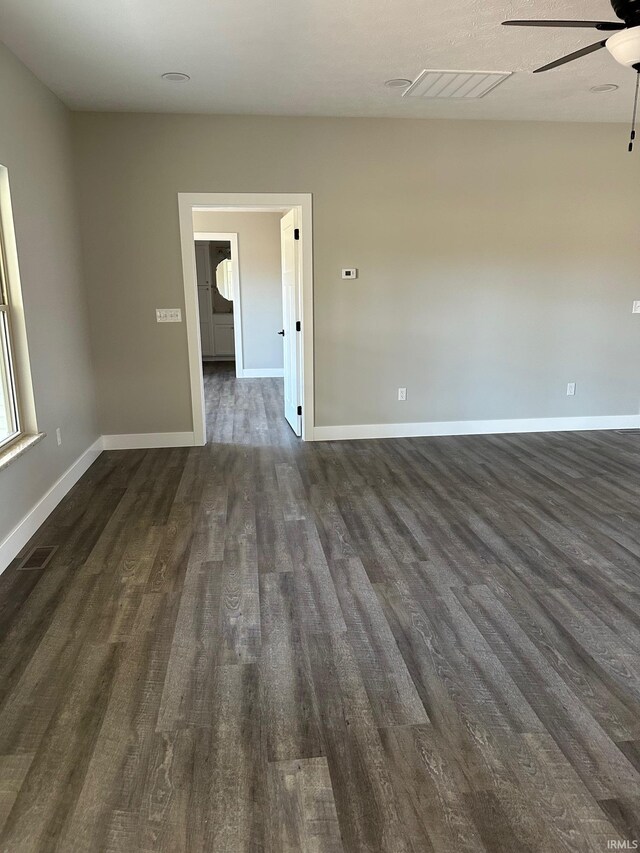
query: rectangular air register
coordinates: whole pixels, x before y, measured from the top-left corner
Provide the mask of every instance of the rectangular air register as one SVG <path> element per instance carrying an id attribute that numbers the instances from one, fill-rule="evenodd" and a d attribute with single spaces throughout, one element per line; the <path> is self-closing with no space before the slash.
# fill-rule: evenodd
<path id="1" fill-rule="evenodd" d="M 482 98 L 508 78 L 514 72 L 508 72 L 437 70 L 426 69 L 422 71 L 416 79 L 403 93 L 403 97 L 417 97 L 439 99 L 471 99 Z"/>
<path id="2" fill-rule="evenodd" d="M 56 551 L 58 546 L 36 546 L 30 550 L 18 566 L 19 570 L 38 569 L 42 569 L 46 567 Z"/>

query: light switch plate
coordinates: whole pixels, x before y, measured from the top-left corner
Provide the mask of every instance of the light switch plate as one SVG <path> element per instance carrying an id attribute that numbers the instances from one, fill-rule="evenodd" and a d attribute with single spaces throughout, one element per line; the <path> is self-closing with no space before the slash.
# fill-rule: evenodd
<path id="1" fill-rule="evenodd" d="M 342 279 L 356 279 L 358 275 L 358 270 L 355 268 L 347 268 L 342 270 L 342 276 L 341 274 Z"/>
<path id="2" fill-rule="evenodd" d="M 567 385 L 567 396 L 574 396 L 576 392 L 576 383 L 574 382 L 569 382 Z"/>
<path id="3" fill-rule="evenodd" d="M 182 322 L 181 309 L 175 308 L 173 309 L 156 309 L 156 319 L 157 323 L 161 323 Z"/>
<path id="4" fill-rule="evenodd" d="M 640 300 L 635 300 L 632 305 L 632 313 L 640 313 Z"/>

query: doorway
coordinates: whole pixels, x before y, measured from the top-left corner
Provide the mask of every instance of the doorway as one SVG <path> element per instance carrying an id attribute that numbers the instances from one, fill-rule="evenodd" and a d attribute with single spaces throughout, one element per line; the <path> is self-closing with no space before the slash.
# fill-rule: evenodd
<path id="1" fill-rule="evenodd" d="M 203 445 L 206 441 L 204 386 L 201 360 L 204 346 L 211 348 L 207 330 L 201 326 L 195 238 L 217 234 L 209 242 L 225 239 L 222 232 L 195 232 L 193 214 L 210 213 L 277 213 L 281 223 L 281 253 L 284 273 L 281 280 L 283 303 L 281 326 L 277 333 L 283 337 L 283 373 L 265 375 L 283 375 L 285 391 L 284 416 L 295 433 L 305 440 L 313 440 L 313 309 L 312 276 L 312 211 L 310 194 L 178 194 L 183 271 L 194 435 L 195 445 Z M 236 276 L 232 289 L 234 341 L 234 356 L 241 371 L 238 376 L 251 376 L 243 362 L 240 262 L 235 264 Z M 235 257 L 239 259 L 237 233 Z M 232 259 L 235 248 L 230 240 Z"/>

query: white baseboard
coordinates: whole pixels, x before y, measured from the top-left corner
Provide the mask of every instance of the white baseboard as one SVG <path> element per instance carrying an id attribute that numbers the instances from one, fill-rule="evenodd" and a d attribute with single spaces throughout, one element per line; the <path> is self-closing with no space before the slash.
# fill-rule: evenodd
<path id="1" fill-rule="evenodd" d="M 0 544 L 0 574 L 4 571 L 48 517 L 55 508 L 100 454 L 102 450 L 102 438 L 99 438 L 71 465 Z"/>
<path id="2" fill-rule="evenodd" d="M 102 436 L 104 450 L 118 450 L 182 447 L 194 447 L 194 432 L 166 432 L 164 433 L 118 434 Z"/>
<path id="3" fill-rule="evenodd" d="M 640 429 L 640 415 L 623 415 L 617 416 L 574 417 L 490 420 L 411 423 L 351 425 L 335 426 L 315 426 L 313 432 L 313 441 L 390 438 L 489 434 L 594 430 Z"/>
<path id="4" fill-rule="evenodd" d="M 284 376 L 284 368 L 245 368 L 239 372 L 237 378 L 278 378 Z"/>

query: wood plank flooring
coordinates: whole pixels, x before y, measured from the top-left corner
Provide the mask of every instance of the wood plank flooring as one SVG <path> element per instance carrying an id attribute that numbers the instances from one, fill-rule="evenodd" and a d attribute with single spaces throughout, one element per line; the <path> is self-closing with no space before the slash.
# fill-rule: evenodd
<path id="1" fill-rule="evenodd" d="M 640 434 L 636 432 L 518 435 L 301 444 L 283 420 L 281 380 L 235 380 L 225 365 L 206 370 L 209 442 L 205 448 L 107 452 L 99 458 L 0 580 L 0 851 L 30 851 L 335 853 L 348 850 L 401 853 L 601 851 L 640 839 Z M 18 568 L 22 557 L 34 546 L 57 546 L 45 569 Z"/>

